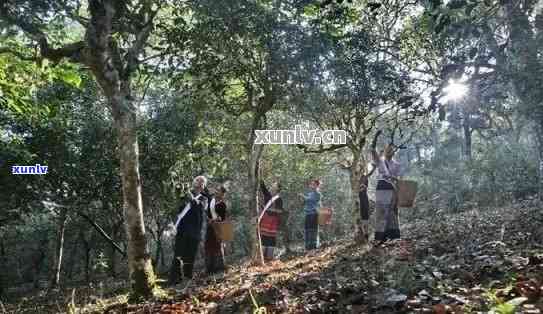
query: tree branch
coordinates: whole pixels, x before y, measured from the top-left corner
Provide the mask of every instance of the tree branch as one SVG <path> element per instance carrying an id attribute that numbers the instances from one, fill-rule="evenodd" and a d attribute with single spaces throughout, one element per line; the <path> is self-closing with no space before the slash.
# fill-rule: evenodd
<path id="1" fill-rule="evenodd" d="M 60 48 L 52 48 L 48 42 L 46 34 L 29 23 L 28 23 L 22 19 L 18 19 L 15 13 L 11 12 L 8 8 L 3 5 L 0 5 L 0 18 L 6 21 L 10 24 L 16 26 L 33 39 L 38 42 L 40 49 L 40 54 L 42 58 L 45 58 L 57 63 L 64 58 L 67 58 L 74 62 L 82 62 L 82 49 L 85 48 L 85 43 L 81 41 L 68 44 Z M 23 56 L 12 51 L 10 52 L 18 57 L 22 57 Z M 22 59 L 24 60 L 28 60 L 28 56 Z"/>
<path id="2" fill-rule="evenodd" d="M 80 216 L 82 217 L 90 223 L 100 235 L 104 238 L 121 254 L 125 257 L 126 257 L 126 253 L 104 230 L 93 220 L 87 215 L 81 212 L 76 210 L 75 212 Z"/>
<path id="3" fill-rule="evenodd" d="M 89 216 L 75 208 L 76 206 L 75 204 L 70 206 L 58 204 L 53 202 L 46 201 L 42 201 L 42 204 L 52 209 L 58 208 L 71 209 L 77 214 L 82 217 L 90 223 L 107 241 L 111 243 L 116 250 L 124 256 L 126 257 L 126 253 L 101 227 L 92 219 Z"/>
<path id="4" fill-rule="evenodd" d="M 42 37 L 40 40 L 40 53 L 42 57 L 50 60 L 55 64 L 66 58 L 73 62 L 80 63 L 85 63 L 83 49 L 85 49 L 86 45 L 83 41 L 75 42 L 64 46 L 60 48 L 51 48 L 47 41 L 46 37 Z"/>
<path id="5" fill-rule="evenodd" d="M 144 5 L 138 15 L 147 17 L 145 24 L 141 27 L 136 35 L 136 39 L 131 47 L 128 52 L 127 57 L 127 61 L 126 68 L 124 74 L 127 78 L 134 71 L 139 63 L 139 61 L 137 57 L 143 48 L 149 37 L 154 27 L 153 21 L 157 14 L 159 9 L 152 11 L 149 5 Z"/>
<path id="6" fill-rule="evenodd" d="M 347 147 L 347 144 L 333 144 L 327 147 L 321 144 L 319 149 L 312 149 L 314 150 L 309 149 L 306 145 L 301 144 L 297 144 L 296 146 L 301 149 L 302 149 L 304 153 L 321 153 L 338 150 L 338 149 L 342 148 Z"/>

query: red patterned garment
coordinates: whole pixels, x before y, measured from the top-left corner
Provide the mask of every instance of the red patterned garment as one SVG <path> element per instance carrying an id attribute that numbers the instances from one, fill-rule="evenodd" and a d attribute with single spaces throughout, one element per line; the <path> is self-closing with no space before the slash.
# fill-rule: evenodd
<path id="1" fill-rule="evenodd" d="M 280 223 L 280 216 L 275 212 L 269 210 L 264 213 L 264 214 L 260 222 L 260 231 L 262 236 L 276 237 L 277 235 Z"/>

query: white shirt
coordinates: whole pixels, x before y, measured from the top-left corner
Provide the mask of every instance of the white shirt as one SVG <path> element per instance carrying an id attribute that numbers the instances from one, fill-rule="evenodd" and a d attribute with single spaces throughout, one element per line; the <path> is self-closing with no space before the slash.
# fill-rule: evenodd
<path id="1" fill-rule="evenodd" d="M 399 177 L 401 174 L 401 167 L 400 163 L 394 160 L 387 160 L 384 158 L 380 158 L 378 165 L 378 180 L 383 180 L 388 181 L 390 177 Z"/>

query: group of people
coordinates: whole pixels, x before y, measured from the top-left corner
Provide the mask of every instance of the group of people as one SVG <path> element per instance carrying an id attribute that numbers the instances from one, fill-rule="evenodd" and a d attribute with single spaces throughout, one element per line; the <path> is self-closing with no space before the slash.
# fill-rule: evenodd
<path id="1" fill-rule="evenodd" d="M 227 209 L 225 198 L 227 191 L 225 187 L 221 185 L 215 191 L 211 192 L 207 187 L 207 179 L 203 176 L 199 176 L 193 179 L 193 188 L 182 200 L 175 226 L 177 232 L 176 235 L 174 249 L 174 256 L 171 268 L 169 281 L 170 285 L 174 285 L 178 283 L 183 276 L 188 279 L 192 279 L 194 264 L 202 236 L 202 229 L 203 219 L 207 219 L 209 223 L 216 221 L 224 221 L 227 217 Z M 224 254 L 222 241 L 217 236 L 214 229 L 210 227 L 206 229 L 205 240 L 205 259 L 206 269 L 208 273 L 216 273 L 224 270 Z"/>
<path id="2" fill-rule="evenodd" d="M 222 185 L 212 191 L 207 188 L 207 179 L 203 176 L 197 176 L 193 181 L 192 190 L 183 198 L 175 224 L 176 234 L 174 249 L 174 256 L 170 271 L 169 285 L 176 285 L 183 277 L 188 280 L 192 278 L 194 265 L 202 235 L 202 227 L 205 218 L 208 222 L 204 242 L 206 271 L 210 274 L 225 271 L 223 243 L 211 226 L 213 222 L 227 220 L 227 206 L 225 200 L 227 189 Z M 283 201 L 280 194 L 282 185 L 278 182 L 274 182 L 269 190 L 261 180 L 260 187 L 265 205 L 258 211 L 259 225 L 259 234 L 263 257 L 267 262 L 274 259 L 274 249 L 277 244 L 277 237 L 282 217 L 284 212 Z M 321 195 L 319 191 L 320 181 L 315 179 L 309 182 L 310 191 L 301 195 L 305 201 L 304 210 L 306 214 L 306 249 L 310 250 L 318 248 L 318 209 L 320 205 Z"/>
<path id="3" fill-rule="evenodd" d="M 184 277 L 189 280 L 192 278 L 194 264 L 201 238 L 204 219 L 210 224 L 227 219 L 227 207 L 225 200 L 227 189 L 222 185 L 210 192 L 207 186 L 207 179 L 203 176 L 197 176 L 193 181 L 193 188 L 183 199 L 175 225 L 177 231 L 175 241 L 174 256 L 170 272 L 170 284 L 175 286 Z M 368 180 L 376 168 L 379 172 L 376 190 L 375 241 L 380 242 L 400 238 L 400 233 L 397 203 L 397 181 L 400 175 L 400 164 L 393 159 L 395 149 L 394 145 L 387 145 L 381 157 L 374 149 L 372 153 L 373 161 L 373 169 L 361 178 L 359 195 L 360 207 L 360 216 L 365 234 L 369 234 L 369 201 L 367 193 Z M 274 260 L 274 250 L 277 244 L 277 236 L 284 211 L 280 182 L 274 182 L 269 189 L 262 180 L 260 186 L 264 201 L 262 207 L 257 212 L 261 250 L 264 261 Z M 321 206 L 321 182 L 317 179 L 313 179 L 309 181 L 309 191 L 300 195 L 304 201 L 305 222 L 304 227 L 305 248 L 309 251 L 319 248 L 319 210 Z M 223 243 L 213 228 L 207 227 L 205 235 L 204 244 L 206 269 L 208 273 L 225 271 Z"/>
<path id="4" fill-rule="evenodd" d="M 269 261 L 274 259 L 274 249 L 276 246 L 278 231 L 284 211 L 282 198 L 280 197 L 281 186 L 279 182 L 273 182 L 270 192 L 262 180 L 260 184 L 260 189 L 264 197 L 264 207 L 258 212 L 259 222 L 259 234 L 262 247 L 262 254 L 265 261 Z M 309 181 L 309 191 L 300 195 L 304 200 L 305 224 L 305 246 L 306 250 L 310 250 L 317 249 L 319 245 L 319 237 L 318 210 L 321 206 L 321 200 L 322 196 L 320 192 L 321 182 L 317 179 L 313 179 Z"/>

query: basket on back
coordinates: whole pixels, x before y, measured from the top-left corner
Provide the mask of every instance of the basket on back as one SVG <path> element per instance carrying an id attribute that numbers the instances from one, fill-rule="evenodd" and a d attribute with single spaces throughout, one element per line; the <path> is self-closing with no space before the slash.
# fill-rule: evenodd
<path id="1" fill-rule="evenodd" d="M 398 207 L 413 207 L 415 201 L 417 190 L 417 182 L 410 180 L 398 180 Z"/>
<path id="2" fill-rule="evenodd" d="M 223 241 L 232 241 L 234 237 L 234 230 L 232 222 L 227 220 L 228 221 L 212 222 L 211 224 L 212 228 L 213 228 L 218 239 L 222 240 Z"/>

